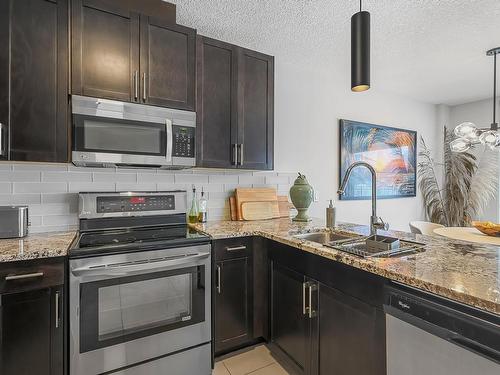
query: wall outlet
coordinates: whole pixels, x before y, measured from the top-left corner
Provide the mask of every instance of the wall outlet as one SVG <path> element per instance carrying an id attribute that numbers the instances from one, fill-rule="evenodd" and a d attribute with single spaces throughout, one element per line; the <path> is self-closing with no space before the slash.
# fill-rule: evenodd
<path id="1" fill-rule="evenodd" d="M 319 191 L 314 190 L 313 199 L 314 202 L 318 202 L 320 200 L 320 196 Z"/>

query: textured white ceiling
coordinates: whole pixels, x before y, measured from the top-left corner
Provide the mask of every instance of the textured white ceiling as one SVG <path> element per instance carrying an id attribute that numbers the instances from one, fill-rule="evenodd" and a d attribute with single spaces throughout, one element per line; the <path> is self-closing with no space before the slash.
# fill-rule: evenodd
<path id="1" fill-rule="evenodd" d="M 363 0 L 363 8 L 371 12 L 372 32 L 372 85 L 373 89 L 407 96 L 424 102 L 453 105 L 486 98 L 492 96 L 492 80 L 493 58 L 485 55 L 486 50 L 500 45 L 500 0 Z M 169 0 L 177 4 L 178 23 L 195 28 L 202 34 L 262 51 L 273 55 L 283 63 L 307 64 L 314 69 L 336 74 L 342 84 L 348 85 L 350 77 L 350 16 L 359 9 L 359 1 L 355 0 Z"/>

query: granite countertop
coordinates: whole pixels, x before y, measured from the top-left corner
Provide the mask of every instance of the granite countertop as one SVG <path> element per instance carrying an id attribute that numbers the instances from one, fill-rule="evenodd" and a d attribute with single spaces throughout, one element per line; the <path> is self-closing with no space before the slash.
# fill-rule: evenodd
<path id="1" fill-rule="evenodd" d="M 22 238 L 6 239 L 0 239 L 0 262 L 7 262 L 45 258 L 62 256 L 66 256 L 69 247 L 73 241 L 76 235 L 75 231 L 69 232 L 57 232 L 34 234 L 30 234 L 26 237 Z"/>
<path id="2" fill-rule="evenodd" d="M 215 239 L 257 235 L 286 244 L 305 251 L 337 261 L 435 294 L 500 315 L 500 247 L 476 244 L 467 242 L 394 231 L 387 232 L 387 234 L 399 238 L 426 243 L 426 252 L 391 258 L 377 258 L 365 259 L 309 241 L 294 238 L 292 234 L 324 230 L 324 221 L 318 219 L 308 223 L 295 223 L 286 218 L 272 220 L 247 222 L 231 221 L 216 221 L 203 224 L 193 224 L 193 227 Z M 365 235 L 369 232 L 368 226 L 348 224 L 338 224 L 337 229 Z"/>

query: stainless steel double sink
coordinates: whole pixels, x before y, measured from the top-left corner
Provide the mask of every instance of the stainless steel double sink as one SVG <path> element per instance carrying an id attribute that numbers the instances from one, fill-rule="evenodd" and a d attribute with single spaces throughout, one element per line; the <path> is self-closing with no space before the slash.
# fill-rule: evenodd
<path id="1" fill-rule="evenodd" d="M 404 240 L 399 240 L 395 238 L 377 235 L 373 236 L 364 236 L 353 233 L 330 231 L 317 232 L 298 234 L 294 235 L 295 238 L 313 242 L 351 254 L 366 258 L 385 258 L 397 256 L 408 255 L 425 251 L 425 244 Z"/>

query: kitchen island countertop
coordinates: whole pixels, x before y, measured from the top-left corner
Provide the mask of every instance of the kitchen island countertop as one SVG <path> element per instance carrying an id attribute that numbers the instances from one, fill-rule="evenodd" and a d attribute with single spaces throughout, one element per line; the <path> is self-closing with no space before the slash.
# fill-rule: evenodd
<path id="1" fill-rule="evenodd" d="M 339 262 L 379 275 L 388 279 L 493 313 L 500 314 L 500 247 L 483 245 L 437 237 L 432 237 L 396 231 L 385 232 L 385 234 L 403 239 L 421 242 L 426 245 L 426 252 L 390 258 L 376 258 L 366 259 L 337 250 L 309 241 L 295 238 L 293 234 L 325 230 L 324 221 L 315 219 L 308 223 L 296 223 L 287 218 L 270 220 L 245 222 L 241 221 L 215 221 L 202 224 L 191 224 L 194 228 L 216 239 L 257 235 Z M 340 223 L 336 229 L 366 235 L 369 231 L 369 226 Z"/>

